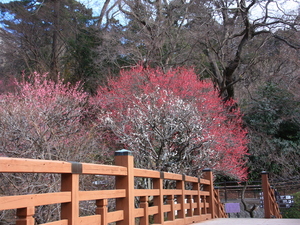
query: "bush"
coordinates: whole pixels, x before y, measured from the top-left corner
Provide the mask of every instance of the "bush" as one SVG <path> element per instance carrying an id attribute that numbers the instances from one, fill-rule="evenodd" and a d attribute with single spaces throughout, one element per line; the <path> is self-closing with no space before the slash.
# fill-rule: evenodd
<path id="1" fill-rule="evenodd" d="M 296 192 L 298 193 L 293 194 L 294 200 L 293 198 L 294 202 L 294 205 L 290 208 L 285 209 L 281 209 L 282 214 L 283 218 L 300 218 L 300 192 Z"/>

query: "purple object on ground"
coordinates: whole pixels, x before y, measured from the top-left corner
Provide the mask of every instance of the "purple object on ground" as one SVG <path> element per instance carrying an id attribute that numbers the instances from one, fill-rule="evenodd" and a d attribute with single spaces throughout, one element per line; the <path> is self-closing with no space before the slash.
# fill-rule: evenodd
<path id="1" fill-rule="evenodd" d="M 240 203 L 225 203 L 225 209 L 226 213 L 239 213 L 240 211 Z"/>

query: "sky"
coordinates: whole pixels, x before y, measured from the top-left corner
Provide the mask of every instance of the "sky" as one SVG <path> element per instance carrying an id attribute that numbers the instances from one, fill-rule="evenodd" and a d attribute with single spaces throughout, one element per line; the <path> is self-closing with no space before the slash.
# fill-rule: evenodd
<path id="1" fill-rule="evenodd" d="M 298 8 L 300 5 L 300 1 L 298 0 L 277 0 L 272 3 L 271 2 L 271 6 L 275 7 L 276 2 L 281 8 L 286 10 L 289 11 L 294 11 L 297 13 Z M 94 13 L 94 14 L 99 15 L 102 4 L 106 1 L 104 0 L 77 0 L 80 2 L 86 5 L 87 8 L 92 8 Z M 0 0 L 0 2 L 5 3 L 12 1 L 10 0 Z M 259 13 L 259 9 L 257 9 L 258 11 Z"/>
<path id="2" fill-rule="evenodd" d="M 77 1 L 82 3 L 86 5 L 87 8 L 92 8 L 95 15 L 99 15 L 100 13 L 102 4 L 104 4 L 105 0 L 77 0 Z M 12 1 L 14 0 L 0 0 L 0 3 L 7 3 Z"/>

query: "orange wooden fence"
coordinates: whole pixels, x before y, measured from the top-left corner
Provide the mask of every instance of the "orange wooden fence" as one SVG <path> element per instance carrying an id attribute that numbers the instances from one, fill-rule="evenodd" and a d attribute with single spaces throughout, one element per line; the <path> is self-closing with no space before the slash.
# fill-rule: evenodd
<path id="1" fill-rule="evenodd" d="M 79 225 L 107 224 L 115 222 L 118 225 L 129 225 L 138 224 L 145 225 L 149 224 L 149 218 L 153 219 L 153 224 L 189 224 L 214 218 L 227 217 L 224 211 L 223 205 L 218 198 L 218 193 L 214 191 L 213 184 L 213 176 L 211 170 L 205 170 L 203 179 L 177 174 L 134 168 L 133 157 L 130 151 L 124 150 L 116 151 L 115 158 L 115 166 L 83 163 L 75 163 L 69 162 L 12 158 L 0 157 L 0 173 L 42 173 L 61 174 L 61 191 L 56 193 L 31 194 L 27 195 L 9 196 L 0 196 L 0 210 L 5 210 L 16 209 L 16 225 L 34 225 L 35 207 L 40 205 L 61 204 L 61 217 L 59 221 L 50 222 L 46 225 Z M 79 177 L 87 175 L 104 175 L 115 176 L 115 189 L 111 190 L 105 190 L 83 191 L 79 190 Z M 88 200 L 95 200 L 96 207 L 95 215 L 85 216 L 79 216 L 79 202 Z M 135 189 L 134 178 L 148 178 L 152 181 L 151 189 Z M 164 188 L 164 181 L 171 180 L 176 182 L 176 189 L 168 189 Z M 108 199 L 115 199 L 116 206 L 114 211 L 108 211 Z M 151 198 L 152 205 L 149 204 L 149 198 Z"/>
<path id="2" fill-rule="evenodd" d="M 268 173 L 264 171 L 263 171 L 261 175 L 262 175 L 262 180 L 263 198 L 264 204 L 265 218 L 282 218 L 282 216 L 280 212 L 278 204 L 276 201 L 275 192 L 274 194 L 274 189 L 272 189 L 268 180 Z"/>

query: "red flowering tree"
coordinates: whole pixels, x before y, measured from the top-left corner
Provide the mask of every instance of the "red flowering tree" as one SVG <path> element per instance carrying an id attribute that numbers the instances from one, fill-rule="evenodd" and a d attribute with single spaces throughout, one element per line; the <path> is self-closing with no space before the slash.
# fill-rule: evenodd
<path id="1" fill-rule="evenodd" d="M 193 175 L 199 175 L 201 170 L 207 167 L 213 168 L 215 171 L 244 180 L 247 176 L 244 157 L 247 151 L 247 143 L 246 132 L 241 125 L 241 113 L 234 106 L 235 102 L 231 101 L 224 104 L 213 87 L 213 83 L 206 81 L 199 81 L 193 70 L 182 68 L 174 69 L 164 73 L 158 69 L 145 69 L 138 67 L 129 71 L 123 71 L 118 79 L 110 80 L 107 87 L 103 87 L 98 90 L 98 95 L 94 98 L 92 103 L 99 107 L 98 112 L 99 126 L 103 126 L 104 130 L 112 132 L 112 142 L 118 142 L 134 152 L 136 161 L 139 167 L 171 172 L 178 172 Z"/>

